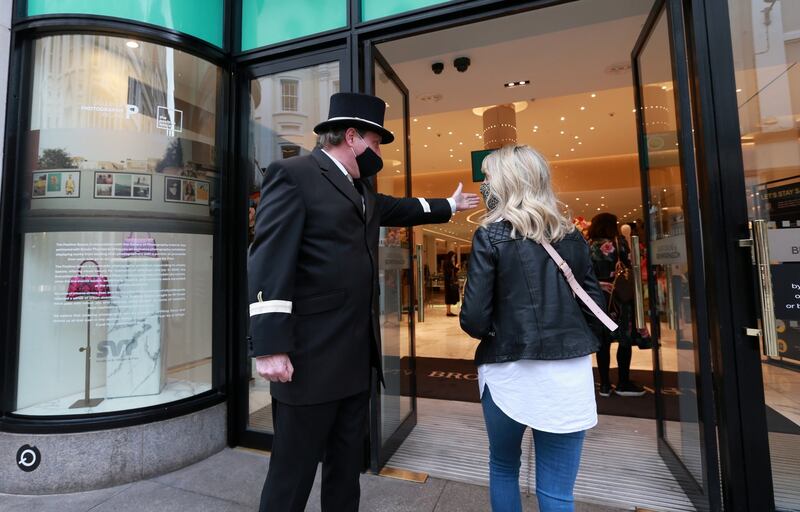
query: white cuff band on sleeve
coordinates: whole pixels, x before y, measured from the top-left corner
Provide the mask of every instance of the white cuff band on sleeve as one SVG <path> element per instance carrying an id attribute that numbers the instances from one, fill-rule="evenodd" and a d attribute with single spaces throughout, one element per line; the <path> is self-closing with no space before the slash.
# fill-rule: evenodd
<path id="1" fill-rule="evenodd" d="M 282 313 L 291 314 L 292 310 L 292 301 L 274 300 L 268 301 L 258 302 L 250 304 L 249 309 L 251 317 L 258 315 L 269 313 Z"/>
<path id="2" fill-rule="evenodd" d="M 424 213 L 431 213 L 431 209 L 429 203 L 423 198 L 418 198 L 418 199 L 422 206 Z"/>

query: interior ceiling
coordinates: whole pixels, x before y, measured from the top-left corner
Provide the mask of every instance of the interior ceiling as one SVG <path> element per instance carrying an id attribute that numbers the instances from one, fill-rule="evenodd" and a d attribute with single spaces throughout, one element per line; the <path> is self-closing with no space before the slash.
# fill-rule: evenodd
<path id="1" fill-rule="evenodd" d="M 600 209 L 633 219 L 641 201 L 637 174 L 621 166 L 638 166 L 633 156 L 637 151 L 636 130 L 630 56 L 653 2 L 638 0 L 604 0 L 600 9 L 596 0 L 583 0 L 381 44 L 378 48 L 409 91 L 412 184 L 415 194 L 449 195 L 456 184 L 433 179 L 437 174 L 470 177 L 470 151 L 483 149 L 483 119 L 472 108 L 517 102 L 517 141 L 538 149 L 553 165 L 553 173 L 560 199 L 570 206 L 573 214 L 591 218 Z M 398 135 L 402 130 L 402 110 L 397 89 L 383 73 L 377 72 L 376 93 L 388 102 L 386 126 Z M 669 48 L 653 38 L 648 50 L 649 67 L 648 81 L 670 81 Z M 586 167 L 587 160 L 620 157 L 620 171 L 602 164 L 606 179 L 585 180 L 587 173 L 576 173 L 571 181 L 559 175 L 559 168 Z M 467 221 L 468 214 L 460 214 L 445 226 L 429 226 L 425 229 L 452 239 L 470 240 L 475 224 Z M 402 149 L 398 143 L 384 147 L 388 168 L 402 168 Z M 472 61 L 466 73 L 455 70 L 453 60 L 464 55 Z M 530 86 L 507 88 L 504 83 L 530 79 Z M 437 76 L 430 68 L 435 61 L 444 63 L 444 71 Z M 582 195 L 593 200 L 575 202 Z"/>

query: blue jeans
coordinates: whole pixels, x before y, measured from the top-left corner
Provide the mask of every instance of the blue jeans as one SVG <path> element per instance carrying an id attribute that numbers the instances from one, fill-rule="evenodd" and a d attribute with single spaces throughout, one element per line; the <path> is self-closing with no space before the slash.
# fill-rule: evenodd
<path id="1" fill-rule="evenodd" d="M 536 493 L 540 512 L 574 512 L 573 490 L 578 471 L 585 431 L 562 434 L 555 434 L 532 429 L 535 449 L 536 471 Z M 482 404 L 489 441 L 490 451 L 490 498 L 493 512 L 522 512 L 519 482 L 519 471 L 521 463 L 521 443 L 526 426 L 515 421 L 503 413 L 493 401 L 487 385 L 482 395 Z"/>

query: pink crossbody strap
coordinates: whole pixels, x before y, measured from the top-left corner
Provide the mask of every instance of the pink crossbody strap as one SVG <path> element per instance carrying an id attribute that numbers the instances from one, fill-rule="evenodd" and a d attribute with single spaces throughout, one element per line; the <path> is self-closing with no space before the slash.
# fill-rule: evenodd
<path id="1" fill-rule="evenodd" d="M 556 264 L 565 277 L 573 292 L 610 331 L 614 331 L 619 327 L 596 303 L 579 284 L 576 280 L 569 266 L 553 247 L 548 242 L 542 242 L 542 245 Z"/>

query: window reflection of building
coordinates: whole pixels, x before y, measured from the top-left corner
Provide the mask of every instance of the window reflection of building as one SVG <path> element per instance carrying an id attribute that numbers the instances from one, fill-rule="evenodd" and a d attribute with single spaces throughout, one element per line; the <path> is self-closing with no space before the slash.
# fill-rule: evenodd
<path id="1" fill-rule="evenodd" d="M 340 82 L 338 61 L 264 77 L 254 80 L 251 86 L 254 158 L 263 168 L 275 160 L 308 153 L 313 149 L 316 143 L 316 136 L 313 132 L 314 126 L 322 120 L 327 119 L 329 98 L 333 93 L 338 92 Z M 262 173 L 254 167 L 254 184 L 260 183 Z"/>
<path id="2" fill-rule="evenodd" d="M 185 162 L 208 171 L 214 168 L 213 146 L 215 129 L 217 69 L 185 53 L 170 48 L 139 42 L 137 48 L 127 47 L 125 39 L 88 35 L 63 35 L 39 39 L 35 46 L 36 54 L 32 97 L 38 98 L 32 105 L 30 130 L 43 132 L 40 150 L 64 137 L 63 130 L 89 129 L 103 132 L 108 140 L 102 141 L 88 137 L 76 140 L 72 155 L 80 168 L 152 170 L 163 154 L 161 150 L 139 154 L 135 145 L 121 144 L 118 132 L 134 132 L 139 135 L 171 136 L 183 140 Z M 158 107 L 176 109 L 182 112 L 180 131 L 169 132 L 159 127 L 156 121 Z M 98 154 L 88 154 L 89 147 Z"/>

